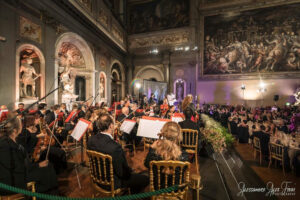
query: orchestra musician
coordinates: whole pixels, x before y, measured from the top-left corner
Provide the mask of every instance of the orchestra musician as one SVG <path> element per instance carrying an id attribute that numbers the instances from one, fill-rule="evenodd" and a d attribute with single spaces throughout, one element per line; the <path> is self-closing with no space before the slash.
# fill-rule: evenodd
<path id="1" fill-rule="evenodd" d="M 24 126 L 21 132 L 16 139 L 17 143 L 23 146 L 30 157 L 32 157 L 34 150 L 39 138 L 44 138 L 45 134 L 41 133 L 37 126 L 39 121 L 38 120 L 34 115 L 26 115 L 24 121 Z"/>
<path id="2" fill-rule="evenodd" d="M 163 101 L 163 103 L 164 104 L 160 105 L 161 113 L 162 116 L 165 116 L 166 113 L 169 109 L 168 101 L 166 97 Z"/>
<path id="3" fill-rule="evenodd" d="M 172 119 L 171 118 L 175 112 L 175 107 L 173 104 L 172 107 L 171 105 L 166 113 L 164 118 L 168 119 Z"/>
<path id="4" fill-rule="evenodd" d="M 36 163 L 32 163 L 29 158 L 27 153 L 22 145 L 18 144 L 16 139 L 22 130 L 22 125 L 20 119 L 11 114 L 8 115 L 9 122 L 6 124 L 0 139 L 0 172 L 1 170 L 0 182 L 6 184 L 19 188 L 26 189 L 26 183 L 32 181 L 36 182 L 36 191 L 45 193 L 50 192 L 56 189 L 58 185 L 56 175 L 54 170 L 51 164 L 47 160 L 40 162 Z M 6 195 L 13 194 L 6 190 L 0 190 L 0 195 Z"/>
<path id="5" fill-rule="evenodd" d="M 119 144 L 113 140 L 114 130 L 114 122 L 111 116 L 107 114 L 102 114 L 97 121 L 99 132 L 98 134 L 91 137 L 88 142 L 88 149 L 92 150 L 112 156 L 112 160 L 114 172 L 115 189 L 122 187 L 129 187 L 132 193 L 138 193 L 142 191 L 149 183 L 149 179 L 146 175 L 138 174 L 134 173 L 130 167 L 129 167 L 126 159 L 125 154 L 120 144 Z M 98 185 L 104 188 L 105 186 Z"/>

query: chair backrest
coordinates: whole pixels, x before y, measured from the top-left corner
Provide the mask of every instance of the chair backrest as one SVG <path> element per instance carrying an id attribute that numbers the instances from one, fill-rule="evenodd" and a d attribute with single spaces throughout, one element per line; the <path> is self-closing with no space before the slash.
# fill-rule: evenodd
<path id="1" fill-rule="evenodd" d="M 159 196 L 166 196 L 164 197 L 171 196 L 178 196 L 185 195 L 188 189 L 188 185 L 190 178 L 190 163 L 188 162 L 176 161 L 151 161 L 150 164 L 150 191 L 153 191 L 158 190 L 176 185 L 182 186 L 186 186 L 176 191 L 172 191 L 171 193 L 165 193 Z"/>
<path id="2" fill-rule="evenodd" d="M 102 192 L 107 193 L 113 193 L 114 195 L 114 181 L 113 170 L 112 157 L 109 155 L 100 153 L 95 151 L 87 150 L 87 154 L 89 159 L 89 165 L 90 175 L 93 182 L 97 188 L 102 189 Z M 107 189 L 111 188 L 110 189 L 110 190 Z"/>
<path id="3" fill-rule="evenodd" d="M 260 139 L 258 137 L 254 137 L 253 140 L 253 147 L 258 150 L 262 150 L 261 149 Z"/>
<path id="4" fill-rule="evenodd" d="M 269 152 L 271 157 L 274 158 L 278 159 L 279 160 L 283 160 L 284 156 L 284 146 L 279 144 L 271 143 L 269 143 Z"/>
<path id="5" fill-rule="evenodd" d="M 190 149 L 197 150 L 198 142 L 198 132 L 197 130 L 189 129 L 183 129 L 181 130 L 183 138 L 183 139 L 181 143 L 181 147 L 188 149 Z"/>

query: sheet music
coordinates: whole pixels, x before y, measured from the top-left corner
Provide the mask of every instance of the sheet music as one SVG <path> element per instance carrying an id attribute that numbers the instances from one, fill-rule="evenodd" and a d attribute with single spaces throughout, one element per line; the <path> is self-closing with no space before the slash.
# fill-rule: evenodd
<path id="1" fill-rule="evenodd" d="M 172 121 L 178 123 L 184 121 L 183 118 L 179 117 L 172 117 Z"/>
<path id="2" fill-rule="evenodd" d="M 164 125 L 167 121 L 155 120 L 144 119 L 140 119 L 137 135 L 138 136 L 144 137 L 157 139 L 159 138 L 157 134 L 160 133 L 161 130 Z"/>
<path id="3" fill-rule="evenodd" d="M 79 119 L 78 122 L 75 127 L 71 135 L 72 137 L 78 141 L 80 141 L 80 140 L 87 130 L 89 125 L 90 125 L 91 122 L 88 121 L 83 119 Z"/>
<path id="4" fill-rule="evenodd" d="M 136 123 L 137 122 L 133 120 L 129 120 L 125 119 L 120 128 L 121 131 L 125 133 L 130 134 L 130 133 L 134 127 Z"/>

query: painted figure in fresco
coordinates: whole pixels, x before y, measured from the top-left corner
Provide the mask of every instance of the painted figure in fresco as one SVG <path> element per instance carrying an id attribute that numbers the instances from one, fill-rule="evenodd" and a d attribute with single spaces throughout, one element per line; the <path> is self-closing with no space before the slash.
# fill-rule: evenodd
<path id="1" fill-rule="evenodd" d="M 279 63 L 283 58 L 286 51 L 285 45 L 286 47 L 286 41 L 284 35 L 280 36 L 277 34 L 276 33 L 275 38 L 273 41 L 269 41 L 267 40 L 265 41 L 269 44 L 275 44 L 275 46 L 269 53 L 267 58 L 266 59 L 267 64 L 265 70 L 266 72 L 269 68 L 270 69 L 273 71 L 275 65 Z"/>
<path id="2" fill-rule="evenodd" d="M 265 50 L 265 48 L 262 42 L 258 45 L 258 48 L 253 50 L 256 51 L 254 50 L 258 51 L 256 52 L 258 55 L 253 66 L 251 67 L 250 71 L 255 71 L 259 72 L 260 70 L 260 68 L 262 64 L 263 59 L 266 53 Z"/>
<path id="3" fill-rule="evenodd" d="M 204 74 L 248 73 L 249 72 L 300 71 L 300 38 L 299 17 L 298 12 L 300 4 L 298 5 L 290 5 L 278 7 L 278 9 L 264 8 L 253 11 L 245 11 L 237 17 L 227 18 L 224 21 L 224 16 L 220 15 L 206 17 L 205 24 L 205 31 L 204 66 L 203 70 Z M 279 14 L 280 13 L 290 13 L 289 17 Z"/>
<path id="4" fill-rule="evenodd" d="M 35 82 L 37 78 L 41 76 L 41 74 L 37 74 L 33 66 L 32 65 L 32 59 L 30 58 L 26 58 L 21 61 L 20 73 L 21 75 L 21 81 L 22 85 L 21 92 L 24 94 L 21 96 L 30 97 L 36 97 L 36 92 L 35 94 L 36 88 Z M 27 90 L 27 86 L 31 86 L 31 90 L 30 95 Z"/>

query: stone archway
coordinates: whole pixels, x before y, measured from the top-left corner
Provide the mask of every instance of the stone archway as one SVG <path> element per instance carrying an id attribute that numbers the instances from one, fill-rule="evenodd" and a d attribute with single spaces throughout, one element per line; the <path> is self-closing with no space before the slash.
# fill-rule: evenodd
<path id="1" fill-rule="evenodd" d="M 124 97 L 125 95 L 125 71 L 124 66 L 121 62 L 117 60 L 113 60 L 110 68 L 111 70 L 111 92 L 113 92 L 113 86 L 115 86 L 117 88 L 119 88 L 119 91 L 116 91 L 119 96 L 117 99 L 120 99 Z M 113 100 L 113 94 L 111 94 L 111 100 Z M 119 86 L 116 86 L 117 84 Z"/>
<path id="2" fill-rule="evenodd" d="M 156 66 L 148 65 L 149 66 L 144 66 L 139 70 L 137 72 L 135 76 L 136 79 L 147 79 L 147 80 L 155 78 L 157 82 L 158 81 L 163 82 L 165 80 L 164 75 L 164 74 L 160 68 Z"/>
<path id="3" fill-rule="evenodd" d="M 143 80 L 148 80 L 162 82 L 165 80 L 163 71 L 157 66 L 151 65 L 146 65 L 148 66 L 143 66 L 136 72 L 134 80 L 139 80 L 139 81 L 142 85 L 142 90 L 143 88 Z M 132 90 L 134 95 L 139 96 L 140 96 L 141 91 L 140 89 L 133 86 Z"/>
<path id="4" fill-rule="evenodd" d="M 66 48 L 70 48 L 75 56 L 73 56 L 75 60 L 72 64 L 72 66 L 74 69 L 76 76 L 79 76 L 85 79 L 86 87 L 85 92 L 85 96 L 88 100 L 91 96 L 95 96 L 95 62 L 93 54 L 89 46 L 85 40 L 80 36 L 72 32 L 68 32 L 61 35 L 57 40 L 55 47 L 55 57 L 57 58 L 55 61 L 55 76 L 58 77 L 62 69 L 61 63 L 61 57 L 62 52 L 68 54 L 68 50 L 63 49 Z M 61 101 L 60 96 L 57 91 L 55 94 L 55 104 Z M 55 81 L 57 87 L 59 81 Z M 74 78 L 73 82 L 76 79 Z M 75 85 L 75 83 L 72 84 Z"/>
<path id="5" fill-rule="evenodd" d="M 45 59 L 40 49 L 34 45 L 30 44 L 22 44 L 17 48 L 16 55 L 16 90 L 15 95 L 16 93 L 15 99 L 17 104 L 22 101 L 23 103 L 28 104 L 32 103 L 32 102 L 37 100 L 35 99 L 29 99 L 25 98 L 21 99 L 20 97 L 21 95 L 20 86 L 21 88 L 20 79 L 20 75 L 21 57 L 21 53 L 22 55 L 24 51 L 26 51 L 30 54 L 34 54 L 38 57 L 39 63 L 38 62 L 39 67 L 39 71 L 35 71 L 42 76 L 37 79 L 40 79 L 34 82 L 39 85 L 36 85 L 36 89 L 38 89 L 38 91 L 36 91 L 37 98 L 40 98 L 45 96 Z M 31 53 L 29 52 L 28 51 L 31 51 Z"/>

